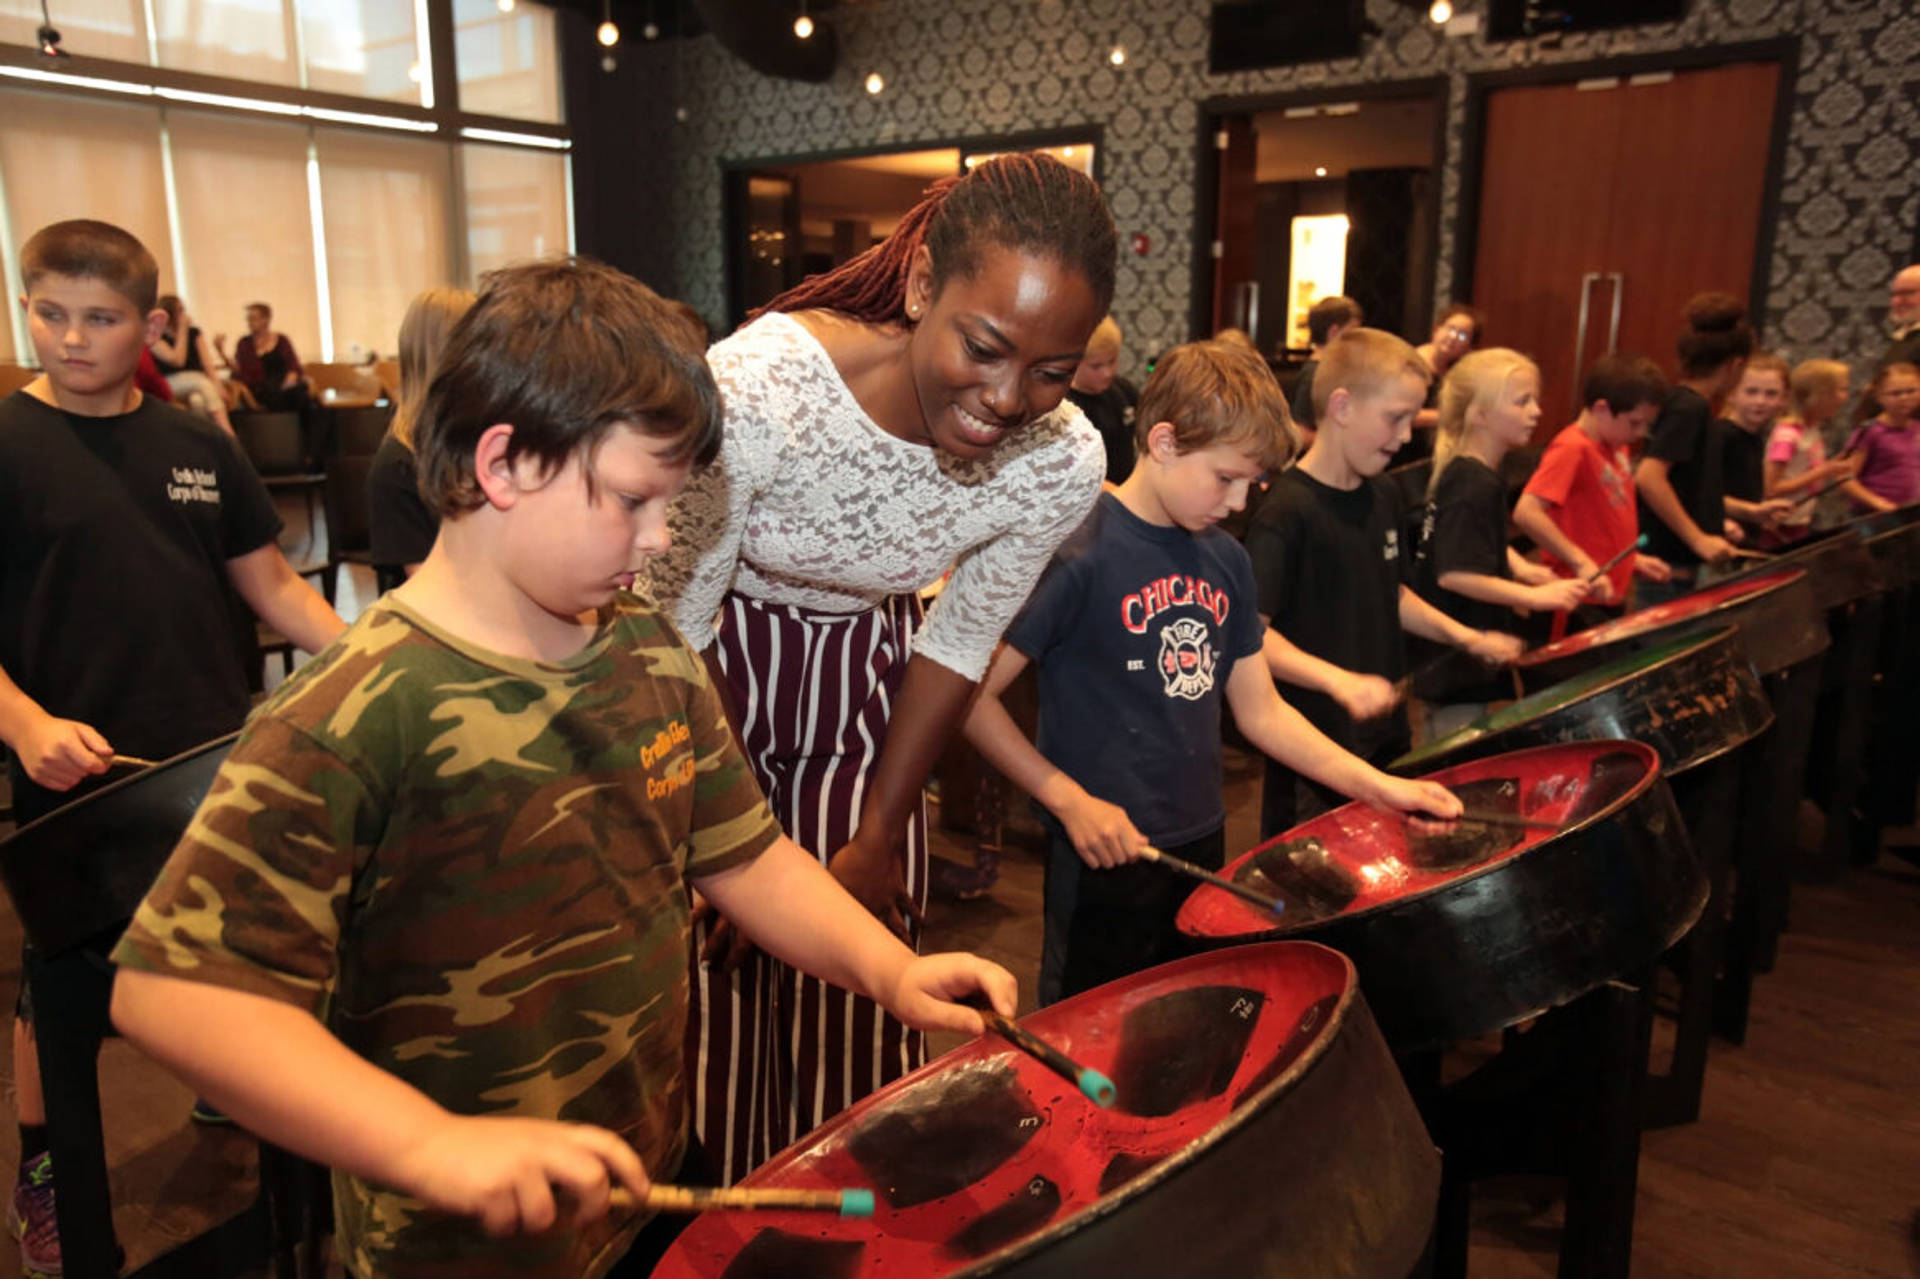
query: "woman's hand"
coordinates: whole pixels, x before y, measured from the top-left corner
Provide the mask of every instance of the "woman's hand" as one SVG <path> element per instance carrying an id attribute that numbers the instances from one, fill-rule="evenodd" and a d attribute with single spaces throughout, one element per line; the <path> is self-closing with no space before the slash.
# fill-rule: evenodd
<path id="1" fill-rule="evenodd" d="M 836 852 L 828 862 L 828 870 L 843 887 L 891 931 L 904 939 L 908 936 L 908 922 L 925 923 L 923 914 L 906 891 L 903 857 L 892 848 L 877 851 L 862 843 L 857 834 L 855 839 Z"/>
<path id="2" fill-rule="evenodd" d="M 608 1212 L 610 1187 L 616 1181 L 637 1196 L 644 1196 L 650 1183 L 637 1153 L 615 1133 L 598 1127 L 536 1119 L 448 1116 L 413 1145 L 394 1178 L 395 1187 L 440 1211 L 478 1218 L 491 1236 L 544 1231 L 561 1219 L 554 1189 L 558 1188 L 569 1201 L 570 1221 L 594 1221 Z"/>

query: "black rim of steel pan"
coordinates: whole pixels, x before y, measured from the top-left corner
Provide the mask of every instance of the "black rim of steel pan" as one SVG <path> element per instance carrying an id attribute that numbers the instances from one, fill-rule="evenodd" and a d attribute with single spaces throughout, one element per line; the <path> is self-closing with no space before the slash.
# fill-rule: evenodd
<path id="1" fill-rule="evenodd" d="M 1527 747 L 1608 738 L 1622 738 L 1647 743 L 1659 754 L 1663 776 L 1674 777 L 1729 752 L 1760 734 L 1774 721 L 1771 706 L 1732 626 L 1702 634 L 1683 636 L 1658 646 L 1633 652 L 1496 709 L 1451 734 L 1408 752 L 1387 767 L 1401 775 L 1431 770 Z"/>
<path id="2" fill-rule="evenodd" d="M 1630 651 L 1642 650 L 1700 630 L 1732 625 L 1740 631 L 1740 641 L 1758 674 L 1768 676 L 1824 652 L 1830 643 L 1825 609 L 1820 606 L 1804 568 L 1769 568 L 1749 580 L 1713 584 L 1650 609 L 1672 609 L 1690 599 L 1761 582 L 1766 584 L 1636 631 L 1631 626 L 1635 613 L 1523 654 L 1516 665 L 1523 687 L 1529 692 L 1545 689 Z M 1587 644 L 1576 644 L 1585 635 Z"/>
<path id="3" fill-rule="evenodd" d="M 1447 783 L 1464 770 L 1482 778 L 1496 776 L 1488 766 L 1545 753 L 1590 750 L 1589 761 L 1617 752 L 1636 756 L 1645 768 L 1636 782 L 1603 805 L 1517 854 L 1494 859 L 1412 893 L 1293 925 L 1222 935 L 1203 932 L 1186 915 L 1205 894 L 1238 905 L 1220 889 L 1203 885 L 1183 905 L 1181 930 L 1191 943 L 1208 946 L 1287 939 L 1316 941 L 1343 951 L 1354 961 L 1374 1017 L 1397 1052 L 1431 1049 L 1502 1029 L 1581 995 L 1661 955 L 1692 927 L 1705 907 L 1709 888 L 1652 747 L 1629 741 L 1593 741 L 1533 747 L 1447 767 L 1427 776 Z M 1229 877 L 1274 846 L 1339 829 L 1338 815 L 1360 806 L 1349 805 L 1299 825 L 1229 863 Z"/>
<path id="4" fill-rule="evenodd" d="M 51 956 L 129 919 L 186 828 L 237 734 L 224 736 L 118 779 L 17 829 L 0 844 L 0 871 L 35 949 Z M 62 903 L 57 910 L 45 909 L 48 902 Z"/>

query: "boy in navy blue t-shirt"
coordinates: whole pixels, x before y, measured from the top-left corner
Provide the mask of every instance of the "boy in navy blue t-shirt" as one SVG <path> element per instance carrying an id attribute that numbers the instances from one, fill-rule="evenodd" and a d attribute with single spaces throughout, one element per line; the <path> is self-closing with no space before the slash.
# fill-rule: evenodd
<path id="1" fill-rule="evenodd" d="M 1061 546 L 997 654 L 965 727 L 969 739 L 985 757 L 1047 809 L 1051 840 L 1045 887 L 1047 919 L 1038 997 L 1045 1004 L 1173 957 L 1175 913 L 1191 887 L 1161 868 L 1131 864 L 1148 845 L 1215 870 L 1225 862 L 1220 723 L 1222 692 L 1244 737 L 1269 756 L 1350 796 L 1402 810 L 1455 816 L 1458 800 L 1437 786 L 1389 777 L 1333 744 L 1279 697 L 1261 656 L 1264 633 L 1247 552 L 1215 523 L 1244 505 L 1250 482 L 1287 463 L 1293 442 L 1282 392 L 1258 354 L 1229 344 L 1204 341 L 1177 348 L 1160 361 L 1140 398 L 1135 428 L 1138 462 L 1125 484 L 1103 495 L 1085 523 Z M 1039 662 L 1040 720 L 1037 749 L 1012 722 L 999 697 L 1029 661 Z"/>

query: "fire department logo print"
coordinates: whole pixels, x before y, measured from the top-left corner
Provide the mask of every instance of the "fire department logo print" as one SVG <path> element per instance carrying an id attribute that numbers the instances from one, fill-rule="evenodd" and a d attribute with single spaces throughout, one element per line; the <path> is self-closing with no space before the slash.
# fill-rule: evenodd
<path id="1" fill-rule="evenodd" d="M 1212 690 L 1217 659 L 1211 645 L 1209 631 L 1203 623 L 1190 618 L 1183 618 L 1162 629 L 1158 663 L 1167 696 L 1198 700 Z"/>

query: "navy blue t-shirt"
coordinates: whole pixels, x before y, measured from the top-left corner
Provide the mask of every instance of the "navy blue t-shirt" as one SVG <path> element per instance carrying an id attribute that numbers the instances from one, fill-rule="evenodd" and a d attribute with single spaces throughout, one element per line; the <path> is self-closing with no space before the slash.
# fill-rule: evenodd
<path id="1" fill-rule="evenodd" d="M 1040 716 L 1037 749 L 1095 797 L 1123 807 L 1136 827 L 1157 845 L 1172 846 L 1209 833 L 1223 824 L 1220 721 L 1223 689 L 1235 662 L 1259 652 L 1263 639 L 1247 552 L 1232 537 L 1216 528 L 1197 533 L 1151 524 L 1134 515 L 1113 494 L 1103 494 L 1084 523 L 1062 544 L 1005 638 L 1039 667 Z"/>

